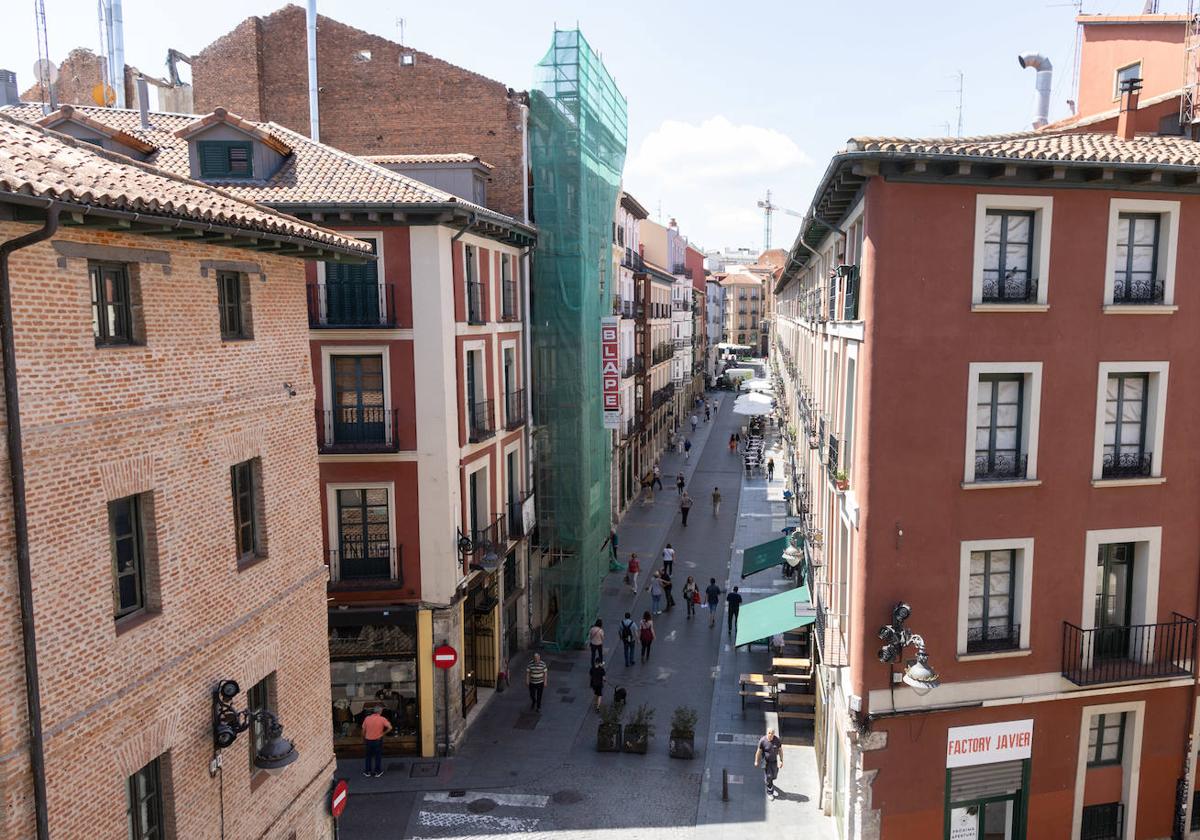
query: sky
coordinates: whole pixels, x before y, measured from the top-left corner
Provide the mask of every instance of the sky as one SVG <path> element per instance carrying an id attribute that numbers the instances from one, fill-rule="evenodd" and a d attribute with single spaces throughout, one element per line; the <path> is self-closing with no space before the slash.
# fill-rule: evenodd
<path id="1" fill-rule="evenodd" d="M 703 248 L 764 246 L 763 214 L 756 205 L 770 189 L 775 205 L 804 213 L 829 160 L 853 135 L 945 136 L 956 132 L 961 71 L 963 135 L 1021 130 L 1029 126 L 1034 100 L 1034 71 L 1019 68 L 1017 54 L 1037 51 L 1050 57 L 1055 67 L 1051 120 L 1068 115 L 1076 34 L 1075 4 L 1061 0 L 867 2 L 860 0 L 727 3 L 719 0 L 591 0 L 524 0 L 514 3 L 318 0 L 319 13 L 408 45 L 522 90 L 531 87 L 534 67 L 548 49 L 554 28 L 581 28 L 628 99 L 629 127 L 624 186 L 658 219 L 676 218 L 683 234 Z M 162 76 L 169 46 L 192 55 L 250 15 L 265 15 L 284 5 L 283 0 L 205 0 L 199 3 L 123 0 L 127 63 Z M 16 71 L 21 90 L 31 85 L 37 52 L 33 0 L 0 0 L 0 67 Z M 45 0 L 50 57 L 57 61 L 77 45 L 99 50 L 95 0 Z M 1138 13 L 1144 0 L 1084 0 L 1086 13 Z M 776 212 L 771 245 L 788 248 L 795 237 L 799 218 Z M 1162 12 L 1186 11 L 1186 0 L 1161 0 Z"/>

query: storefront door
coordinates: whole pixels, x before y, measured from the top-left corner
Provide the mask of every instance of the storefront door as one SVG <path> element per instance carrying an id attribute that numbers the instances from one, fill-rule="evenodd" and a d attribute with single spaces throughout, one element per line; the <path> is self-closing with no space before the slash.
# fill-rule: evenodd
<path id="1" fill-rule="evenodd" d="M 1016 840 L 1019 808 L 1019 796 L 1015 794 L 1001 799 L 956 806 L 952 811 L 951 818 L 950 840 Z"/>
<path id="2" fill-rule="evenodd" d="M 1026 840 L 1026 824 L 1033 720 L 1017 720 L 948 729 L 945 798 L 945 840 Z"/>

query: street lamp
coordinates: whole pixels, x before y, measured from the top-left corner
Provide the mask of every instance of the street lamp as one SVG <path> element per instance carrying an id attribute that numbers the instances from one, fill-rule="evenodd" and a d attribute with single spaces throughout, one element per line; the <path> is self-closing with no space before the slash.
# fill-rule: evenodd
<path id="1" fill-rule="evenodd" d="M 213 708 L 212 723 L 214 747 L 218 750 L 231 746 L 239 734 L 255 723 L 262 725 L 266 733 L 266 737 L 261 747 L 256 751 L 253 761 L 255 767 L 273 773 L 295 762 L 299 755 L 292 741 L 282 737 L 283 728 L 274 713 L 265 709 L 254 711 L 248 709 L 237 711 L 230 702 L 241 692 L 238 683 L 232 680 L 221 680 L 213 691 Z"/>
<path id="2" fill-rule="evenodd" d="M 914 633 L 903 625 L 911 615 L 911 607 L 905 603 L 901 602 L 895 605 L 892 612 L 892 623 L 883 625 L 878 632 L 878 637 L 885 643 L 878 652 L 878 658 L 882 663 L 891 664 L 898 662 L 902 657 L 904 649 L 910 645 L 916 647 L 917 652 L 916 659 L 906 660 L 902 680 L 920 696 L 926 695 L 940 684 L 939 676 L 929 663 L 923 636 Z"/>

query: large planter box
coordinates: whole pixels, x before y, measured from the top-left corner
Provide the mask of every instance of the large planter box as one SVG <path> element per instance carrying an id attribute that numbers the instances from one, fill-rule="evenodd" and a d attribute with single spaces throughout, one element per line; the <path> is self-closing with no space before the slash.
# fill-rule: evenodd
<path id="1" fill-rule="evenodd" d="M 648 749 L 648 742 L 649 738 L 647 730 L 645 726 L 626 725 L 624 728 L 624 736 L 622 740 L 622 748 L 624 752 L 631 753 L 645 754 Z"/>
<path id="2" fill-rule="evenodd" d="M 619 725 L 606 725 L 602 724 L 598 726 L 597 741 L 597 750 L 601 752 L 617 752 L 621 750 L 622 744 L 622 727 Z"/>
<path id="3" fill-rule="evenodd" d="M 669 755 L 673 758 L 689 759 L 694 759 L 694 732 L 690 731 L 672 731 L 669 740 Z"/>

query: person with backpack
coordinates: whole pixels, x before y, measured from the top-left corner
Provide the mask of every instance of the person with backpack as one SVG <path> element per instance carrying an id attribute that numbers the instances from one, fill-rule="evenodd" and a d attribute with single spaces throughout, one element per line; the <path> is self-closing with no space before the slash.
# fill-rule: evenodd
<path id="1" fill-rule="evenodd" d="M 682 591 L 687 605 L 687 619 L 694 618 L 696 603 L 699 599 L 699 591 L 693 576 L 688 576 Z"/>
<path id="2" fill-rule="evenodd" d="M 780 739 L 775 733 L 773 728 L 769 728 L 764 737 L 759 740 L 755 754 L 754 767 L 758 768 L 760 759 L 763 763 L 766 788 L 767 794 L 773 798 L 776 794 L 774 783 L 779 771 L 783 765 L 782 743 Z"/>
<path id="3" fill-rule="evenodd" d="M 635 636 L 635 622 L 632 620 L 630 612 L 626 612 L 619 628 L 619 637 L 622 643 L 623 648 L 625 665 L 630 666 L 634 665 Z"/>
<path id="4" fill-rule="evenodd" d="M 684 441 L 684 449 L 685 461 L 690 461 L 690 452 L 692 448 L 692 443 L 690 437 Z"/>
<path id="5" fill-rule="evenodd" d="M 716 584 L 715 578 L 710 578 L 710 582 L 705 591 L 707 606 L 710 613 L 710 628 L 715 625 L 715 619 L 721 593 L 721 589 Z"/>
<path id="6" fill-rule="evenodd" d="M 639 638 L 641 646 L 641 661 L 644 665 L 648 660 L 651 646 L 655 636 L 655 631 L 653 622 L 650 611 L 645 611 L 639 627 Z"/>

